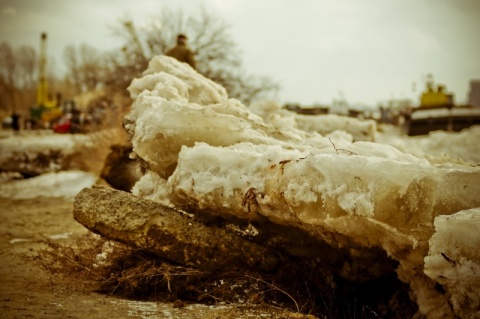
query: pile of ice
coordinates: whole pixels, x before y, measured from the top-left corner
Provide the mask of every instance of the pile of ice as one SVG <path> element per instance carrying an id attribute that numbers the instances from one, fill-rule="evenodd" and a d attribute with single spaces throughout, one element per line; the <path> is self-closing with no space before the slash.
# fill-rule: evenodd
<path id="1" fill-rule="evenodd" d="M 283 108 L 273 101 L 259 101 L 252 104 L 249 108 L 250 111 L 262 117 L 264 121 L 279 130 L 286 130 L 296 128 L 308 132 L 317 132 L 323 136 L 327 136 L 332 133 L 342 131 L 348 133 L 353 141 L 375 141 L 375 137 L 377 129 L 375 120 L 362 120 L 350 117 L 342 116 L 334 114 L 327 114 L 320 116 L 305 115 L 296 113 Z"/>
<path id="2" fill-rule="evenodd" d="M 105 159 L 110 151 L 110 145 L 117 143 L 125 139 L 123 130 L 119 128 L 100 131 L 88 134 L 57 134 L 50 131 L 21 131 L 19 135 L 3 134 L 0 138 L 0 198 L 19 199 L 31 199 L 39 197 L 48 197 L 73 199 L 83 188 L 90 187 L 97 182 Z"/>
<path id="3" fill-rule="evenodd" d="M 122 140 L 124 133 L 120 129 L 110 129 L 88 134 L 57 134 L 50 131 L 31 131 L 27 130 L 23 131 L 18 135 L 6 135 L 0 138 L 0 167 L 2 172 L 17 172 L 27 177 L 36 176 L 47 173 L 71 170 L 76 170 L 91 171 L 99 174 L 105 157 L 108 154 L 110 145 Z"/>
<path id="4" fill-rule="evenodd" d="M 333 248 L 351 247 L 352 256 L 361 249 L 380 248 L 399 263 L 396 271 L 399 278 L 410 285 L 412 299 L 418 303 L 420 313 L 432 318 L 460 315 L 469 316 L 478 311 L 479 295 L 471 292 L 480 289 L 477 272 L 466 269 L 465 264 L 478 269 L 480 261 L 477 245 L 453 254 L 457 246 L 479 239 L 478 218 L 456 218 L 446 226 L 441 221 L 462 211 L 480 207 L 480 167 L 454 162 L 434 161 L 402 152 L 391 146 L 361 140 L 354 135 L 369 136 L 374 129 L 369 122 L 357 124 L 349 122 L 349 130 L 334 131 L 323 137 L 312 124 L 302 123 L 297 117 L 276 115 L 264 120 L 268 115 L 265 109 L 255 114 L 237 100 L 229 99 L 224 88 L 203 77 L 188 66 L 168 57 L 161 56 L 153 58 L 142 78 L 133 80 L 129 90 L 134 101 L 131 112 L 125 119 L 125 127 L 130 134 L 135 154 L 147 164 L 149 171 L 133 188 L 134 194 L 193 212 L 200 211 L 250 220 L 267 219 L 275 223 L 301 229 L 323 240 Z M 474 232 L 451 231 L 446 228 L 469 226 Z M 445 255 L 447 264 L 439 262 L 438 253 Z M 478 210 L 469 210 L 471 216 L 478 216 Z M 350 270 L 340 269 L 347 277 Z M 445 289 L 435 289 L 437 283 Z"/>
<path id="5" fill-rule="evenodd" d="M 88 143 L 88 140 L 82 135 L 50 134 L 35 134 L 25 130 L 21 135 L 12 135 L 0 139 L 0 146 L 2 150 L 0 153 L 0 166 L 3 171 L 19 172 L 27 175 L 34 176 L 49 172 L 62 170 L 66 168 L 72 157 L 78 150 L 78 145 Z"/>
<path id="6" fill-rule="evenodd" d="M 480 141 L 480 126 L 474 126 L 457 133 L 441 131 L 431 131 L 428 136 L 417 136 L 408 138 L 391 132 L 379 133 L 376 134 L 376 141 L 380 143 L 391 145 L 404 152 L 414 154 L 419 157 L 425 158 L 433 162 L 456 162 L 473 165 L 480 166 L 480 146 L 478 141 Z"/>

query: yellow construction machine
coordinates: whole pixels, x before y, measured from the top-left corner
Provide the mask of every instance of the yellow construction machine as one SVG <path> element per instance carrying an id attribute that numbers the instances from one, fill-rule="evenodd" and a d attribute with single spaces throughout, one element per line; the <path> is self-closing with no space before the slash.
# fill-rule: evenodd
<path id="1" fill-rule="evenodd" d="M 28 121 L 31 128 L 50 128 L 52 124 L 62 116 L 63 112 L 62 108 L 59 106 L 61 101 L 58 101 L 58 95 L 57 99 L 53 99 L 51 94 L 49 92 L 47 78 L 47 59 L 46 46 L 47 36 L 46 32 L 41 34 L 39 67 L 39 79 L 38 83 L 36 105 L 30 108 L 30 118 Z"/>
<path id="2" fill-rule="evenodd" d="M 421 135 L 425 135 L 432 131 L 440 130 L 458 132 L 474 125 L 480 125 L 480 107 L 475 107 L 472 105 L 455 105 L 453 94 L 448 93 L 444 85 L 435 85 L 430 75 L 426 83 L 426 89 L 420 96 L 420 104 L 416 107 L 412 107 L 410 111 L 405 113 L 405 128 L 409 136 Z"/>

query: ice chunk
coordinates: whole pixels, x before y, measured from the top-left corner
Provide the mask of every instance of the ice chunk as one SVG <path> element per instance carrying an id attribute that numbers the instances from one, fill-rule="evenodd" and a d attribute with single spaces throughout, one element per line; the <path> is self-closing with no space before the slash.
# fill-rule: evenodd
<path id="1" fill-rule="evenodd" d="M 352 149 L 360 151 L 362 145 L 371 150 L 372 156 L 312 152 L 296 149 L 286 149 L 279 145 L 255 145 L 247 142 L 225 147 L 214 147 L 202 142 L 192 147 L 183 147 L 179 156 L 177 169 L 168 181 L 173 202 L 178 206 L 195 204 L 199 208 L 214 211 L 229 206 L 227 213 L 239 216 L 248 213 L 241 200 L 249 189 L 254 188 L 257 193 L 257 213 L 290 222 L 314 224 L 325 219 L 349 215 L 369 217 L 409 234 L 420 225 L 431 225 L 433 217 L 439 214 L 453 213 L 465 208 L 480 204 L 478 175 L 469 173 L 470 167 L 463 170 L 440 169 L 418 159 L 396 151 L 386 152 L 382 145 L 364 144 Z M 462 188 L 445 187 L 446 185 L 461 184 Z"/>
<path id="2" fill-rule="evenodd" d="M 355 141 L 374 141 L 376 136 L 377 128 L 376 122 L 372 120 L 365 120 L 333 114 L 309 115 L 298 114 L 294 112 L 282 108 L 274 102 L 270 101 L 260 101 L 253 104 L 249 109 L 263 118 L 268 123 L 281 130 L 298 129 L 308 132 L 316 132 L 324 136 L 336 131 L 343 131 L 349 133 Z"/>
<path id="3" fill-rule="evenodd" d="M 425 273 L 443 287 L 451 297 L 450 300 L 454 308 L 456 315 L 461 318 L 473 318 L 479 314 L 480 302 L 480 208 L 465 210 L 452 215 L 443 215 L 435 217 L 435 233 L 431 238 L 429 242 L 430 246 L 428 254 L 425 258 Z"/>
<path id="4" fill-rule="evenodd" d="M 154 172 L 149 171 L 136 183 L 132 189 L 132 194 L 139 197 L 146 198 L 170 207 L 173 206 L 170 201 L 168 196 L 167 181 Z"/>
<path id="5" fill-rule="evenodd" d="M 192 103 L 203 105 L 213 104 L 225 102 L 228 98 L 226 91 L 224 88 L 213 81 L 202 76 L 187 64 L 181 63 L 172 57 L 164 56 L 156 56 L 150 61 L 147 69 L 144 73 L 144 77 L 140 80 L 141 84 L 135 84 L 136 92 L 139 85 L 145 85 L 145 81 L 155 84 L 152 80 L 152 75 L 154 76 L 163 73 L 171 75 L 185 84 L 181 91 L 188 100 Z M 133 88 L 129 88 L 131 93 Z"/>
<path id="6" fill-rule="evenodd" d="M 420 136 L 410 137 L 399 134 L 392 134 L 392 132 L 381 133 L 377 134 L 377 142 L 391 145 L 404 152 L 427 158 L 433 163 L 467 163 L 473 165 L 480 165 L 480 145 L 478 142 L 480 139 L 480 126 L 473 126 L 460 132 L 431 131 L 428 136 Z"/>

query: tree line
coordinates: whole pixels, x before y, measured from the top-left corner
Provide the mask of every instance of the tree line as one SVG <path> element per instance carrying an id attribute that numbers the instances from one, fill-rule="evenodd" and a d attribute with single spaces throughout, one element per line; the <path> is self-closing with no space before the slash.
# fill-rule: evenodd
<path id="1" fill-rule="evenodd" d="M 184 33 L 188 35 L 190 47 L 194 50 L 198 72 L 225 87 L 230 97 L 238 99 L 247 105 L 256 99 L 267 97 L 279 89 L 279 85 L 269 77 L 256 75 L 246 72 L 242 64 L 241 53 L 235 42 L 229 34 L 229 25 L 219 17 L 203 8 L 194 15 L 187 15 L 181 10 L 174 11 L 164 7 L 157 19 L 149 21 L 146 27 L 138 28 L 134 21 L 121 18 L 113 29 L 114 35 L 122 39 L 123 44 L 120 49 L 112 51 L 101 51 L 87 44 L 70 45 L 65 48 L 63 57 L 67 72 L 62 78 L 55 76 L 50 62 L 48 81 L 52 96 L 58 92 L 65 96 L 73 97 L 84 93 L 101 90 L 105 95 L 121 95 L 128 97 L 127 89 L 133 78 L 139 77 L 146 68 L 151 58 L 165 53 L 174 44 L 177 33 Z M 39 73 L 39 55 L 33 46 L 23 46 L 14 49 L 6 42 L 0 44 L 0 110 L 4 112 L 21 111 L 27 109 L 35 104 Z"/>

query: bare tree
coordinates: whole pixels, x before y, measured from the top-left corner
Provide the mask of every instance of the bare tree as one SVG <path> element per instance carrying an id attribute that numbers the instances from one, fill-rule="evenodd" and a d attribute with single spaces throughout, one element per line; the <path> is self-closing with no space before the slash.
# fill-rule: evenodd
<path id="1" fill-rule="evenodd" d="M 80 64 L 77 52 L 74 46 L 70 45 L 65 48 L 64 53 L 64 59 L 67 69 L 67 73 L 65 77 L 65 82 L 69 85 L 73 87 L 77 93 L 81 92 L 81 84 L 79 78 L 76 76 L 79 72 Z"/>
<path id="2" fill-rule="evenodd" d="M 71 45 L 66 47 L 64 53 L 64 57 L 68 71 L 65 77 L 65 81 L 70 85 L 74 87 L 77 94 L 94 90 L 102 86 L 104 82 L 105 64 L 105 57 L 96 49 L 86 44 L 82 44 L 77 48 Z"/>
<path id="3" fill-rule="evenodd" d="M 14 72 L 15 67 L 14 58 L 14 54 L 12 48 L 6 43 L 2 43 L 0 46 L 0 106 L 3 111 L 8 111 L 15 107 L 15 95 Z"/>
<path id="4" fill-rule="evenodd" d="M 19 111 L 25 109 L 34 104 L 36 95 L 37 77 L 37 68 L 38 64 L 36 51 L 31 46 L 24 46 L 14 49 L 7 43 L 0 43 L 0 108 L 4 111 Z"/>
<path id="5" fill-rule="evenodd" d="M 105 85 L 108 90 L 125 95 L 127 95 L 126 89 L 134 78 L 139 76 L 147 67 L 151 57 L 145 53 L 144 48 L 134 25 L 132 21 L 123 18 L 115 30 L 115 34 L 123 39 L 125 44 L 122 46 L 121 51 L 111 52 L 106 57 L 106 62 Z"/>
<path id="6" fill-rule="evenodd" d="M 132 21 L 125 19 L 121 20 L 115 31 L 125 42 L 122 53 L 111 55 L 109 61 L 110 68 L 109 85 L 115 85 L 124 90 L 134 77 L 138 77 L 147 66 L 149 61 L 153 56 L 164 54 L 174 43 L 178 33 L 184 33 L 188 35 L 190 45 L 195 53 L 197 71 L 225 87 L 230 96 L 238 99 L 248 105 L 251 101 L 278 90 L 279 86 L 267 76 L 260 77 L 243 71 L 239 50 L 229 33 L 229 27 L 223 20 L 201 7 L 198 14 L 187 16 L 182 10 L 174 11 L 164 8 L 160 13 L 159 18 L 151 21 L 143 28 L 136 27 Z"/>

